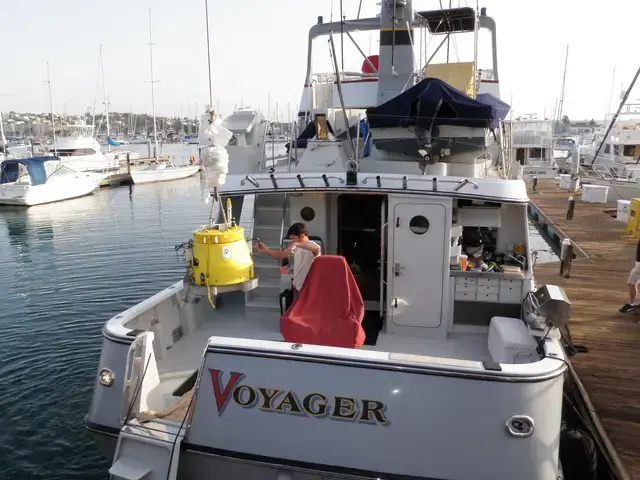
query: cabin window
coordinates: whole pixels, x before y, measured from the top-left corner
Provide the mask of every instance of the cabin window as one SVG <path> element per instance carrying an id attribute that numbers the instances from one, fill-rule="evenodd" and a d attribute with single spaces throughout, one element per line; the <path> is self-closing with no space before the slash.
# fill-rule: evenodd
<path id="1" fill-rule="evenodd" d="M 427 218 L 421 215 L 417 215 L 410 220 L 409 227 L 412 232 L 417 235 L 422 235 L 426 233 L 429 229 L 430 224 Z"/>
<path id="2" fill-rule="evenodd" d="M 604 153 L 607 154 L 611 153 L 610 152 L 610 145 L 608 144 L 606 144 L 604 149 Z"/>
<path id="3" fill-rule="evenodd" d="M 306 206 L 300 210 L 300 216 L 304 221 L 309 222 L 310 222 L 316 217 L 315 210 L 311 207 Z"/>
<path id="4" fill-rule="evenodd" d="M 62 157 L 75 156 L 92 155 L 96 153 L 95 149 L 87 148 L 82 148 L 78 149 L 56 149 L 55 152 L 58 156 Z"/>
<path id="5" fill-rule="evenodd" d="M 634 157 L 635 153 L 636 147 L 635 145 L 624 145 L 623 155 L 627 157 Z"/>
<path id="6" fill-rule="evenodd" d="M 622 149 L 620 145 L 615 145 L 613 146 L 614 150 L 614 155 L 621 155 Z"/>
<path id="7" fill-rule="evenodd" d="M 546 157 L 546 150 L 542 148 L 530 148 L 529 151 L 529 157 L 533 159 L 545 159 Z"/>
<path id="8" fill-rule="evenodd" d="M 328 140 L 328 129 L 327 124 L 326 115 L 322 114 L 315 114 L 316 138 L 318 140 Z"/>

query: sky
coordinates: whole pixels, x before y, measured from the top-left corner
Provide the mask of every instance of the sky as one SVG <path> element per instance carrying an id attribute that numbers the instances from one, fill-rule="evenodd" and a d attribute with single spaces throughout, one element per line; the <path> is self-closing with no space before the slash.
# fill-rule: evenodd
<path id="1" fill-rule="evenodd" d="M 21 1 L 1 0 L 0 5 L 2 60 L 0 67 L 0 111 L 49 112 L 46 62 L 49 62 L 53 107 L 55 112 L 84 113 L 89 108 L 102 112 L 103 85 L 99 76 L 99 50 L 103 45 L 105 81 L 112 111 L 151 113 L 149 34 L 149 11 L 151 7 L 156 114 L 167 116 L 196 116 L 208 101 L 205 0 L 37 0 Z M 629 54 L 637 49 L 636 21 L 640 16 L 639 0 L 613 0 L 609 2 L 566 0 L 485 0 L 479 3 L 497 23 L 501 99 L 511 104 L 515 115 L 534 113 L 549 117 L 561 92 L 566 46 L 569 52 L 563 112 L 573 119 L 603 118 L 613 88 L 613 110 L 618 106 L 622 85 L 628 86 L 637 68 L 637 58 Z M 277 102 L 280 121 L 286 121 L 300 101 L 306 67 L 308 32 L 319 16 L 339 20 L 339 0 L 240 0 L 223 2 L 209 0 L 212 85 L 214 104 L 225 115 L 237 105 L 268 110 L 270 96 L 272 113 Z M 326 39 L 314 43 L 314 70 L 319 72 L 331 70 Z M 450 48 L 450 55 L 464 61 L 472 60 L 473 35 L 467 35 Z M 363 60 L 356 48 L 344 42 L 345 70 L 359 70 Z M 377 34 L 362 33 L 354 36 L 365 53 L 377 53 Z M 380 11 L 376 0 L 362 0 L 361 17 L 371 17 Z M 352 19 L 357 15 L 359 0 L 343 0 L 343 14 Z M 412 0 L 415 10 L 438 9 L 440 0 Z M 479 62 L 490 56 L 488 39 L 480 37 Z M 475 6 L 472 0 L 452 0 L 452 6 Z M 433 62 L 445 62 L 443 48 Z M 439 41 L 429 43 L 430 53 Z"/>

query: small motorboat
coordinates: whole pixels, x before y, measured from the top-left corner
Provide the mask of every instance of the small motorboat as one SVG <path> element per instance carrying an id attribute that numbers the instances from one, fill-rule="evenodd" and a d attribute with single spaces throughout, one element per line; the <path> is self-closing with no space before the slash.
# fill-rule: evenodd
<path id="1" fill-rule="evenodd" d="M 64 165 L 59 157 L 51 156 L 43 157 L 17 158 L 4 160 L 0 164 L 0 204 L 31 206 L 61 201 L 91 194 L 99 185 L 105 175 L 93 172 L 77 172 Z"/>
<path id="2" fill-rule="evenodd" d="M 146 167 L 138 169 L 132 169 L 130 173 L 134 184 L 139 184 L 160 182 L 183 179 L 191 176 L 197 173 L 200 169 L 200 165 L 191 165 L 177 166 L 172 163 L 162 163 L 160 164 L 152 164 Z"/>

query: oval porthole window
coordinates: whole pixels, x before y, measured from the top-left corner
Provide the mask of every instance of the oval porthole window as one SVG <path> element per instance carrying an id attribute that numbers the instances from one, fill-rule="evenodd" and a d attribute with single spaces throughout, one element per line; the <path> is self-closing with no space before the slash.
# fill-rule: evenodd
<path id="1" fill-rule="evenodd" d="M 300 214 L 301 218 L 305 221 L 308 222 L 312 221 L 315 217 L 315 212 L 313 208 L 307 206 L 307 207 L 302 208 Z"/>
<path id="2" fill-rule="evenodd" d="M 429 222 L 427 218 L 421 215 L 416 215 L 410 220 L 409 227 L 411 231 L 415 234 L 420 235 L 425 234 L 429 229 Z"/>

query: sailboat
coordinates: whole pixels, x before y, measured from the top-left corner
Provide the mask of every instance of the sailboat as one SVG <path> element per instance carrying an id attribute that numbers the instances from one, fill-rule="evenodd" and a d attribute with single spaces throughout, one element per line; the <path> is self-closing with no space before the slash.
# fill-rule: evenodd
<path id="1" fill-rule="evenodd" d="M 130 173 L 134 184 L 152 183 L 176 180 L 189 177 L 197 173 L 200 169 L 199 165 L 176 166 L 171 159 L 165 163 L 153 163 L 143 168 L 131 169 Z M 151 87 L 151 91 L 153 122 L 153 132 L 154 156 L 157 160 L 157 155 L 158 147 L 155 108 L 154 86 L 155 82 L 153 74 L 153 60 L 151 20 L 151 9 L 149 9 L 149 36 Z"/>
<path id="2" fill-rule="evenodd" d="M 103 92 L 103 102 L 105 106 L 106 134 L 107 145 L 108 151 L 104 154 L 105 158 L 116 161 L 119 164 L 127 160 L 127 159 L 132 160 L 140 158 L 140 153 L 127 150 L 116 150 L 112 151 L 111 147 L 120 147 L 121 143 L 115 140 L 111 137 L 110 124 L 110 97 L 107 93 L 107 87 L 106 85 L 103 52 L 103 46 L 100 44 L 100 68 L 102 76 Z"/>

